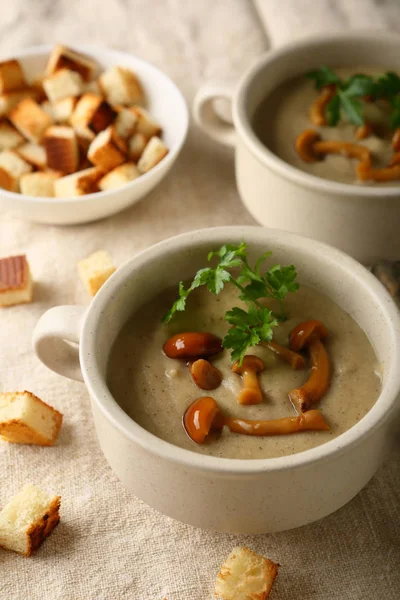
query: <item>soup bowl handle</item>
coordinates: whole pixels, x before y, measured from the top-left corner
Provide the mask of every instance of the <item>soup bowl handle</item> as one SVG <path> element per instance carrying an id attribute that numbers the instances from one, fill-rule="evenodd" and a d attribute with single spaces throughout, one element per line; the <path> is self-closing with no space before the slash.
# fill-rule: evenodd
<path id="1" fill-rule="evenodd" d="M 193 117 L 196 123 L 209 137 L 226 146 L 233 147 L 236 145 L 236 136 L 234 126 L 221 118 L 217 113 L 214 107 L 214 102 L 221 99 L 227 100 L 231 105 L 234 91 L 234 87 L 232 83 L 213 82 L 209 82 L 201 86 L 196 95 L 192 106 Z"/>
<path id="2" fill-rule="evenodd" d="M 51 370 L 65 377 L 79 381 L 83 381 L 79 359 L 79 345 L 80 335 L 87 307 L 81 306 L 59 306 L 51 309 L 42 315 L 35 328 L 33 334 L 33 347 L 36 354 L 40 361 Z"/>

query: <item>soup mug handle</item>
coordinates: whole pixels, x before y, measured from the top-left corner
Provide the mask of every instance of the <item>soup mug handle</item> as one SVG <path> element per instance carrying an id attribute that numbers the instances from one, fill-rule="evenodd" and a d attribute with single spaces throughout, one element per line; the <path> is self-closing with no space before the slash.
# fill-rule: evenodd
<path id="1" fill-rule="evenodd" d="M 227 100 L 231 106 L 234 90 L 234 85 L 226 83 L 209 82 L 200 87 L 195 97 L 192 109 L 193 117 L 197 125 L 207 134 L 213 139 L 226 146 L 230 147 L 234 147 L 236 143 L 236 136 L 234 126 L 226 121 L 219 117 L 214 107 L 214 101 L 222 99 Z"/>
<path id="2" fill-rule="evenodd" d="M 78 381 L 83 381 L 83 377 L 81 372 L 79 358 L 79 343 L 81 331 L 87 307 L 81 306 L 59 306 L 51 309 L 42 315 L 35 328 L 33 334 L 33 348 L 40 361 L 50 369 L 63 376 Z"/>

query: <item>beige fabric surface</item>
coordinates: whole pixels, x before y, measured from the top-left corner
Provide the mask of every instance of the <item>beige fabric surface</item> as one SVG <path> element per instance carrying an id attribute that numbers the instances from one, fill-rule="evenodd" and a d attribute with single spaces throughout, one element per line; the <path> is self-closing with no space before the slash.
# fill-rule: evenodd
<path id="1" fill-rule="evenodd" d="M 215 146 L 192 127 L 187 144 L 174 170 L 151 195 L 141 203 L 106 221 L 84 226 L 59 228 L 25 223 L 0 215 L 0 256 L 24 251 L 28 256 L 36 282 L 35 303 L 0 311 L 0 391 L 28 389 L 63 412 L 66 418 L 57 444 L 53 449 L 12 445 L 0 442 L 0 507 L 28 481 L 62 495 L 61 523 L 35 556 L 28 559 L 0 550 L 0 600 L 163 600 L 210 600 L 218 568 L 234 545 L 245 544 L 281 563 L 282 567 L 271 600 L 325 600 L 398 599 L 400 594 L 399 507 L 400 470 L 394 454 L 364 491 L 340 512 L 309 527 L 280 534 L 257 536 L 221 535 L 194 529 L 162 516 L 126 492 L 111 471 L 98 448 L 87 395 L 84 385 L 61 378 L 43 367 L 31 351 L 31 331 L 43 311 L 57 304 L 86 303 L 90 300 L 77 277 L 76 262 L 99 248 L 109 249 L 117 266 L 150 244 L 180 232 L 213 225 L 253 223 L 240 202 L 235 188 L 232 154 Z M 2 7 L 0 52 L 37 43 L 62 41 L 90 42 L 130 50 L 153 62 L 170 74 L 190 101 L 200 83 L 210 77 L 235 76 L 265 47 L 265 38 L 251 3 L 246 0 L 205 0 L 201 2 L 110 0 L 103 2 L 71 0 L 30 2 L 15 0 Z"/>

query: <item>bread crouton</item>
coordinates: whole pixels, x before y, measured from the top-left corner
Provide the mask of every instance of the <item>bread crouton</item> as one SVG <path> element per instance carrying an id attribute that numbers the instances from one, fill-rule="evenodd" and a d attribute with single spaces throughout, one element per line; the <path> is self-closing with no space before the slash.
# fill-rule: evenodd
<path id="1" fill-rule="evenodd" d="M 46 152 L 43 146 L 33 143 L 27 142 L 14 150 L 16 154 L 28 163 L 40 169 L 45 168 L 47 163 Z"/>
<path id="2" fill-rule="evenodd" d="M 114 273 L 116 269 L 112 262 L 111 258 L 107 251 L 98 251 L 87 258 L 82 260 L 78 264 L 78 270 L 81 279 L 91 295 L 94 296 L 109 277 Z"/>
<path id="3" fill-rule="evenodd" d="M 107 128 L 113 121 L 117 113 L 102 97 L 102 96 L 91 93 L 85 93 L 79 100 L 71 117 L 71 124 L 74 126 L 88 128 L 97 133 Z"/>
<path id="4" fill-rule="evenodd" d="M 270 592 L 278 571 L 278 565 L 246 548 L 235 547 L 225 562 L 222 566 L 216 582 L 214 595 L 221 600 L 266 600 L 269 596 Z"/>
<path id="5" fill-rule="evenodd" d="M 29 91 L 29 95 L 34 98 L 39 102 L 41 103 L 45 101 L 46 99 L 46 94 L 43 85 L 43 76 L 39 76 L 34 79 L 27 89 Z"/>
<path id="6" fill-rule="evenodd" d="M 161 139 L 155 136 L 150 139 L 145 148 L 137 164 L 138 168 L 142 173 L 146 173 L 162 160 L 168 153 L 168 149 L 162 141 Z"/>
<path id="7" fill-rule="evenodd" d="M 83 82 L 81 76 L 78 72 L 63 68 L 62 68 L 44 79 L 43 86 L 47 95 L 49 100 L 53 103 L 62 98 L 79 96 L 83 90 Z"/>
<path id="8" fill-rule="evenodd" d="M 114 66 L 101 74 L 98 80 L 99 85 L 106 97 L 109 103 L 113 105 L 131 105 L 143 101 L 143 90 L 138 80 L 132 71 L 124 67 L 118 66 Z"/>
<path id="9" fill-rule="evenodd" d="M 154 136 L 158 136 L 162 133 L 162 129 L 160 124 L 152 117 L 148 111 L 141 107 L 137 106 L 132 107 L 132 111 L 136 113 L 137 119 L 137 125 L 135 131 L 144 135 L 149 139 Z"/>
<path id="10" fill-rule="evenodd" d="M 0 307 L 11 306 L 24 303 L 28 303 L 32 301 L 33 291 L 33 283 L 28 262 L 25 255 L 20 255 L 0 259 Z"/>
<path id="11" fill-rule="evenodd" d="M 134 133 L 129 140 L 128 145 L 128 150 L 130 158 L 135 162 L 139 160 L 146 146 L 148 141 L 147 137 L 140 133 Z"/>
<path id="12" fill-rule="evenodd" d="M 60 520 L 59 512 L 61 497 L 49 494 L 30 484 L 24 487 L 18 494 L 13 497 L 0 513 L 0 547 L 19 553 L 29 557 L 44 541 L 49 536 Z"/>
<path id="13" fill-rule="evenodd" d="M 34 88 L 26 88 L 22 90 L 14 92 L 10 92 L 0 95 L 0 117 L 8 116 L 12 109 L 17 106 L 19 102 L 25 98 L 29 97 L 37 100 L 38 98 L 37 90 Z"/>
<path id="14" fill-rule="evenodd" d="M 128 107 L 128 108 L 121 107 L 118 109 L 118 113 L 114 122 L 115 129 L 117 133 L 121 138 L 126 139 L 130 137 L 134 132 L 138 119 L 137 115 L 133 108 Z"/>
<path id="15" fill-rule="evenodd" d="M 66 69 L 77 72 L 79 73 L 83 81 L 89 81 L 93 76 L 97 68 L 97 64 L 93 60 L 62 45 L 56 45 L 50 55 L 46 68 L 46 75 L 51 75 L 61 69 Z"/>
<path id="16" fill-rule="evenodd" d="M 52 108 L 54 119 L 57 123 L 61 123 L 63 124 L 69 122 L 74 110 L 77 103 L 77 98 L 72 96 L 59 99 L 53 103 Z"/>
<path id="17" fill-rule="evenodd" d="M 87 152 L 91 143 L 95 137 L 95 133 L 90 129 L 86 127 L 75 126 L 74 128 L 77 138 L 79 147 L 86 156 Z"/>
<path id="18" fill-rule="evenodd" d="M 51 102 L 47 100 L 43 101 L 40 105 L 42 109 L 42 110 L 47 113 L 54 122 L 56 121 L 55 112 L 53 106 Z"/>
<path id="19" fill-rule="evenodd" d="M 16 107 L 10 112 L 9 119 L 13 124 L 28 141 L 39 143 L 43 137 L 45 131 L 52 123 L 52 119 L 41 107 L 36 101 L 29 97 L 27 97 L 20 101 Z"/>
<path id="20" fill-rule="evenodd" d="M 52 446 L 56 441 L 62 422 L 63 415 L 53 408 L 28 391 L 18 392 L 0 393 L 0 436 L 6 441 L 12 443 L 40 445 L 43 446 Z M 37 173 L 33 175 L 41 175 L 43 174 Z"/>
<path id="21" fill-rule="evenodd" d="M 25 80 L 23 71 L 19 62 L 15 59 L 11 60 L 0 62 L 0 94 L 20 90 L 27 85 Z"/>
<path id="22" fill-rule="evenodd" d="M 93 81 L 88 82 L 84 87 L 83 93 L 92 93 L 103 96 L 104 98 L 104 95 L 97 81 L 93 79 Z"/>
<path id="23" fill-rule="evenodd" d="M 103 174 L 101 170 L 95 167 L 92 167 L 55 180 L 54 184 L 55 196 L 58 197 L 74 197 L 92 193 L 98 190 L 97 183 Z"/>
<path id="24" fill-rule="evenodd" d="M 22 144 L 24 141 L 23 137 L 11 124 L 6 121 L 0 121 L 0 151 L 11 149 Z"/>
<path id="25" fill-rule="evenodd" d="M 115 136 L 115 132 L 111 126 L 98 134 L 90 145 L 88 151 L 87 156 L 92 163 L 106 172 L 125 162 L 125 155 L 118 140 Z"/>
<path id="26" fill-rule="evenodd" d="M 44 144 L 47 160 L 47 166 L 51 169 L 67 174 L 74 173 L 77 169 L 79 161 L 79 148 L 75 132 L 73 128 L 65 125 L 53 125 L 47 129 L 44 139 Z"/>
<path id="27" fill-rule="evenodd" d="M 135 164 L 131 163 L 125 163 L 112 170 L 103 177 L 102 177 L 98 183 L 99 189 L 103 191 L 108 190 L 115 189 L 124 185 L 135 179 L 141 175 L 137 168 Z"/>
<path id="28" fill-rule="evenodd" d="M 54 181 L 60 177 L 61 175 L 54 171 L 47 171 L 45 172 L 36 172 L 23 175 L 20 180 L 20 189 L 21 193 L 28 196 L 43 197 L 54 197 Z"/>
<path id="29" fill-rule="evenodd" d="M 32 166 L 25 161 L 13 151 L 4 151 L 0 153 L 0 187 L 9 191 L 15 192 L 19 192 L 19 183 L 20 177 L 25 173 L 32 171 Z"/>

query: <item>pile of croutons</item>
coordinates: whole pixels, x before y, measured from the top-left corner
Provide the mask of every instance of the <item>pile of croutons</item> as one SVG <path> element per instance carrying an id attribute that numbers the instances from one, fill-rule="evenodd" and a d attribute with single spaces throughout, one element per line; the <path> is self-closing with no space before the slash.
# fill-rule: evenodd
<path id="1" fill-rule="evenodd" d="M 43 76 L 29 84 L 18 60 L 10 60 L 0 63 L 0 188 L 30 196 L 59 197 L 73 197 L 120 187 L 149 171 L 168 153 L 168 149 L 160 138 L 163 129 L 144 107 L 145 97 L 141 84 L 133 72 L 122 66 L 115 66 L 98 75 L 99 67 L 92 60 L 58 44 L 51 53 Z"/>

